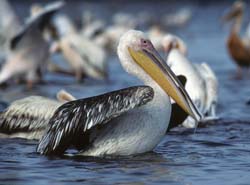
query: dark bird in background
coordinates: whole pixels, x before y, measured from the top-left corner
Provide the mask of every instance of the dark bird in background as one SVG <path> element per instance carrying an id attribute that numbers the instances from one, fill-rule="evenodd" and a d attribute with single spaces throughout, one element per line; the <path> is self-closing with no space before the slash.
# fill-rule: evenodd
<path id="1" fill-rule="evenodd" d="M 250 39 L 248 38 L 242 38 L 240 37 L 240 33 L 241 29 L 243 16 L 245 5 L 243 1 L 236 1 L 232 6 L 231 10 L 222 18 L 223 22 L 232 22 L 232 24 L 229 36 L 227 42 L 227 47 L 230 55 L 237 65 L 238 67 L 237 76 L 235 77 L 239 78 L 242 78 L 242 69 L 246 67 L 249 71 L 250 63 Z"/>

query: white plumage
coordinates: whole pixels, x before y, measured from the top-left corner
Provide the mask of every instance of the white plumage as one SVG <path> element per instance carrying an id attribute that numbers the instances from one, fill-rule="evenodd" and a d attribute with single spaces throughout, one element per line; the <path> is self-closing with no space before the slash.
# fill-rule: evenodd
<path id="1" fill-rule="evenodd" d="M 111 121 L 101 136 L 100 136 L 95 140 L 93 148 L 83 153 L 83 155 L 99 156 L 105 154 L 128 155 L 150 151 L 159 143 L 164 136 L 167 129 L 171 113 L 171 106 L 170 99 L 157 83 L 135 63 L 129 54 L 127 48 L 129 46 L 136 49 L 138 42 L 140 42 L 140 38 L 146 38 L 141 32 L 129 31 L 121 37 L 117 52 L 123 67 L 128 73 L 137 77 L 146 85 L 148 85 L 154 89 L 154 97 L 152 101 L 142 107 L 124 114 Z"/>
<path id="2" fill-rule="evenodd" d="M 63 6 L 63 3 L 59 2 L 48 5 L 43 9 L 45 10 L 40 11 L 35 15 L 34 15 L 29 19 L 26 22 L 23 29 L 18 32 L 10 41 L 10 51 L 4 64 L 1 69 L 0 74 L 0 84 L 5 82 L 9 79 L 18 76 L 20 79 L 20 75 L 28 84 L 30 88 L 33 83 L 40 81 L 41 76 L 41 72 L 44 67 L 49 56 L 49 46 L 47 42 L 43 36 L 43 32 L 46 26 L 53 15 L 57 11 Z"/>
<path id="3" fill-rule="evenodd" d="M 132 87 L 104 94 L 99 96 L 82 99 L 67 103 L 61 106 L 50 120 L 50 126 L 37 147 L 37 151 L 43 154 L 62 154 L 71 146 L 75 146 L 79 151 L 78 155 L 93 156 L 116 155 L 127 155 L 143 153 L 153 150 L 163 138 L 167 130 L 169 124 L 171 112 L 171 107 L 170 96 L 189 114 L 198 120 L 201 118 L 199 112 L 194 105 L 179 81 L 154 48 L 152 44 L 141 31 L 130 30 L 122 36 L 119 43 L 117 52 L 121 63 L 124 69 L 130 74 L 140 79 L 146 86 L 140 87 Z"/>
<path id="4" fill-rule="evenodd" d="M 32 139 L 38 140 L 42 137 L 50 119 L 53 115 L 56 109 L 64 103 L 70 101 L 75 100 L 75 98 L 69 93 L 63 90 L 62 90 L 57 93 L 57 100 L 51 99 L 45 97 L 39 96 L 31 96 L 20 99 L 12 102 L 4 111 L 0 112 L 0 131 L 1 137 L 17 138 Z"/>
<path id="5" fill-rule="evenodd" d="M 64 15 L 57 18 L 57 21 L 56 25 L 61 37 L 59 41 L 54 43 L 51 48 L 51 52 L 53 53 L 57 51 L 61 51 L 64 57 L 74 71 L 76 76 L 77 80 L 81 80 L 84 75 L 97 79 L 102 79 L 106 78 L 107 72 L 107 68 L 106 53 L 104 49 L 96 44 L 76 30 L 73 23 L 68 17 Z M 67 26 L 67 29 L 64 27 Z"/>
<path id="6" fill-rule="evenodd" d="M 215 117 L 216 108 L 218 96 L 218 82 L 216 77 L 214 73 L 208 64 L 204 63 L 200 64 L 194 64 L 188 60 L 186 56 L 187 48 L 184 42 L 179 38 L 173 35 L 167 34 L 163 40 L 163 46 L 166 50 L 170 50 L 166 63 L 169 65 L 176 75 L 184 75 L 187 79 L 185 87 L 191 98 L 195 104 L 201 112 L 205 117 Z M 192 128 L 196 126 L 195 120 L 190 117 L 188 117 L 183 124 L 186 127 L 190 127 Z"/>
<path id="7" fill-rule="evenodd" d="M 7 0 L 1 0 L 0 3 L 0 50 L 0 59 L 4 59 L 9 51 L 9 42 L 12 37 L 20 31 L 22 27 L 20 22 L 13 9 Z"/>

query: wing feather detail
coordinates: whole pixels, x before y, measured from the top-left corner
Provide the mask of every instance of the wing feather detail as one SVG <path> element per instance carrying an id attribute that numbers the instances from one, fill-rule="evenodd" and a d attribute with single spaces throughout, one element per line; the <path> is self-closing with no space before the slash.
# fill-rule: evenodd
<path id="1" fill-rule="evenodd" d="M 137 107 L 144 105 L 153 99 L 154 93 L 153 88 L 146 86 L 135 86 L 137 87 L 132 87 L 115 91 L 98 96 L 93 97 L 69 102 L 64 104 L 60 107 L 57 110 L 51 119 L 49 123 L 49 127 L 47 131 L 40 141 L 37 148 L 37 152 L 47 155 L 56 154 L 63 154 L 70 146 L 74 144 L 73 142 L 78 139 L 83 137 L 89 130 L 98 125 L 103 125 L 107 123 L 112 119 L 116 117 Z M 83 141 L 77 141 L 80 142 L 85 142 Z"/>

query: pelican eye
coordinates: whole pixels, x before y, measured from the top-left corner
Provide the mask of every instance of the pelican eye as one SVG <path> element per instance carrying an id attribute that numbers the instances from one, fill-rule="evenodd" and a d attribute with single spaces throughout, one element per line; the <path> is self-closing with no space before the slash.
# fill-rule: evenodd
<path id="1" fill-rule="evenodd" d="M 141 39 L 141 47 L 144 49 L 152 49 L 153 47 L 153 46 L 150 40 L 145 39 Z"/>
<path id="2" fill-rule="evenodd" d="M 141 39 L 141 41 L 142 45 L 146 45 L 149 44 L 149 41 L 145 39 Z"/>

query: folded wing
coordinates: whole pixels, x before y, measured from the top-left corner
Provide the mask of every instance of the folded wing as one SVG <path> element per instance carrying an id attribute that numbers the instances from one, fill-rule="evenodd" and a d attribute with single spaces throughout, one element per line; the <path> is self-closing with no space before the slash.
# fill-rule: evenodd
<path id="1" fill-rule="evenodd" d="M 47 155 L 52 154 L 62 154 L 66 150 L 72 145 L 74 145 L 74 141 L 77 140 L 79 141 L 87 132 L 96 126 L 101 125 L 107 124 L 110 120 L 128 111 L 145 104 L 153 99 L 153 95 L 154 93 L 152 88 L 147 86 L 137 86 L 115 91 L 98 96 L 69 102 L 59 107 L 51 119 L 49 123 L 49 127 L 47 131 L 41 140 L 37 148 L 37 152 Z"/>

